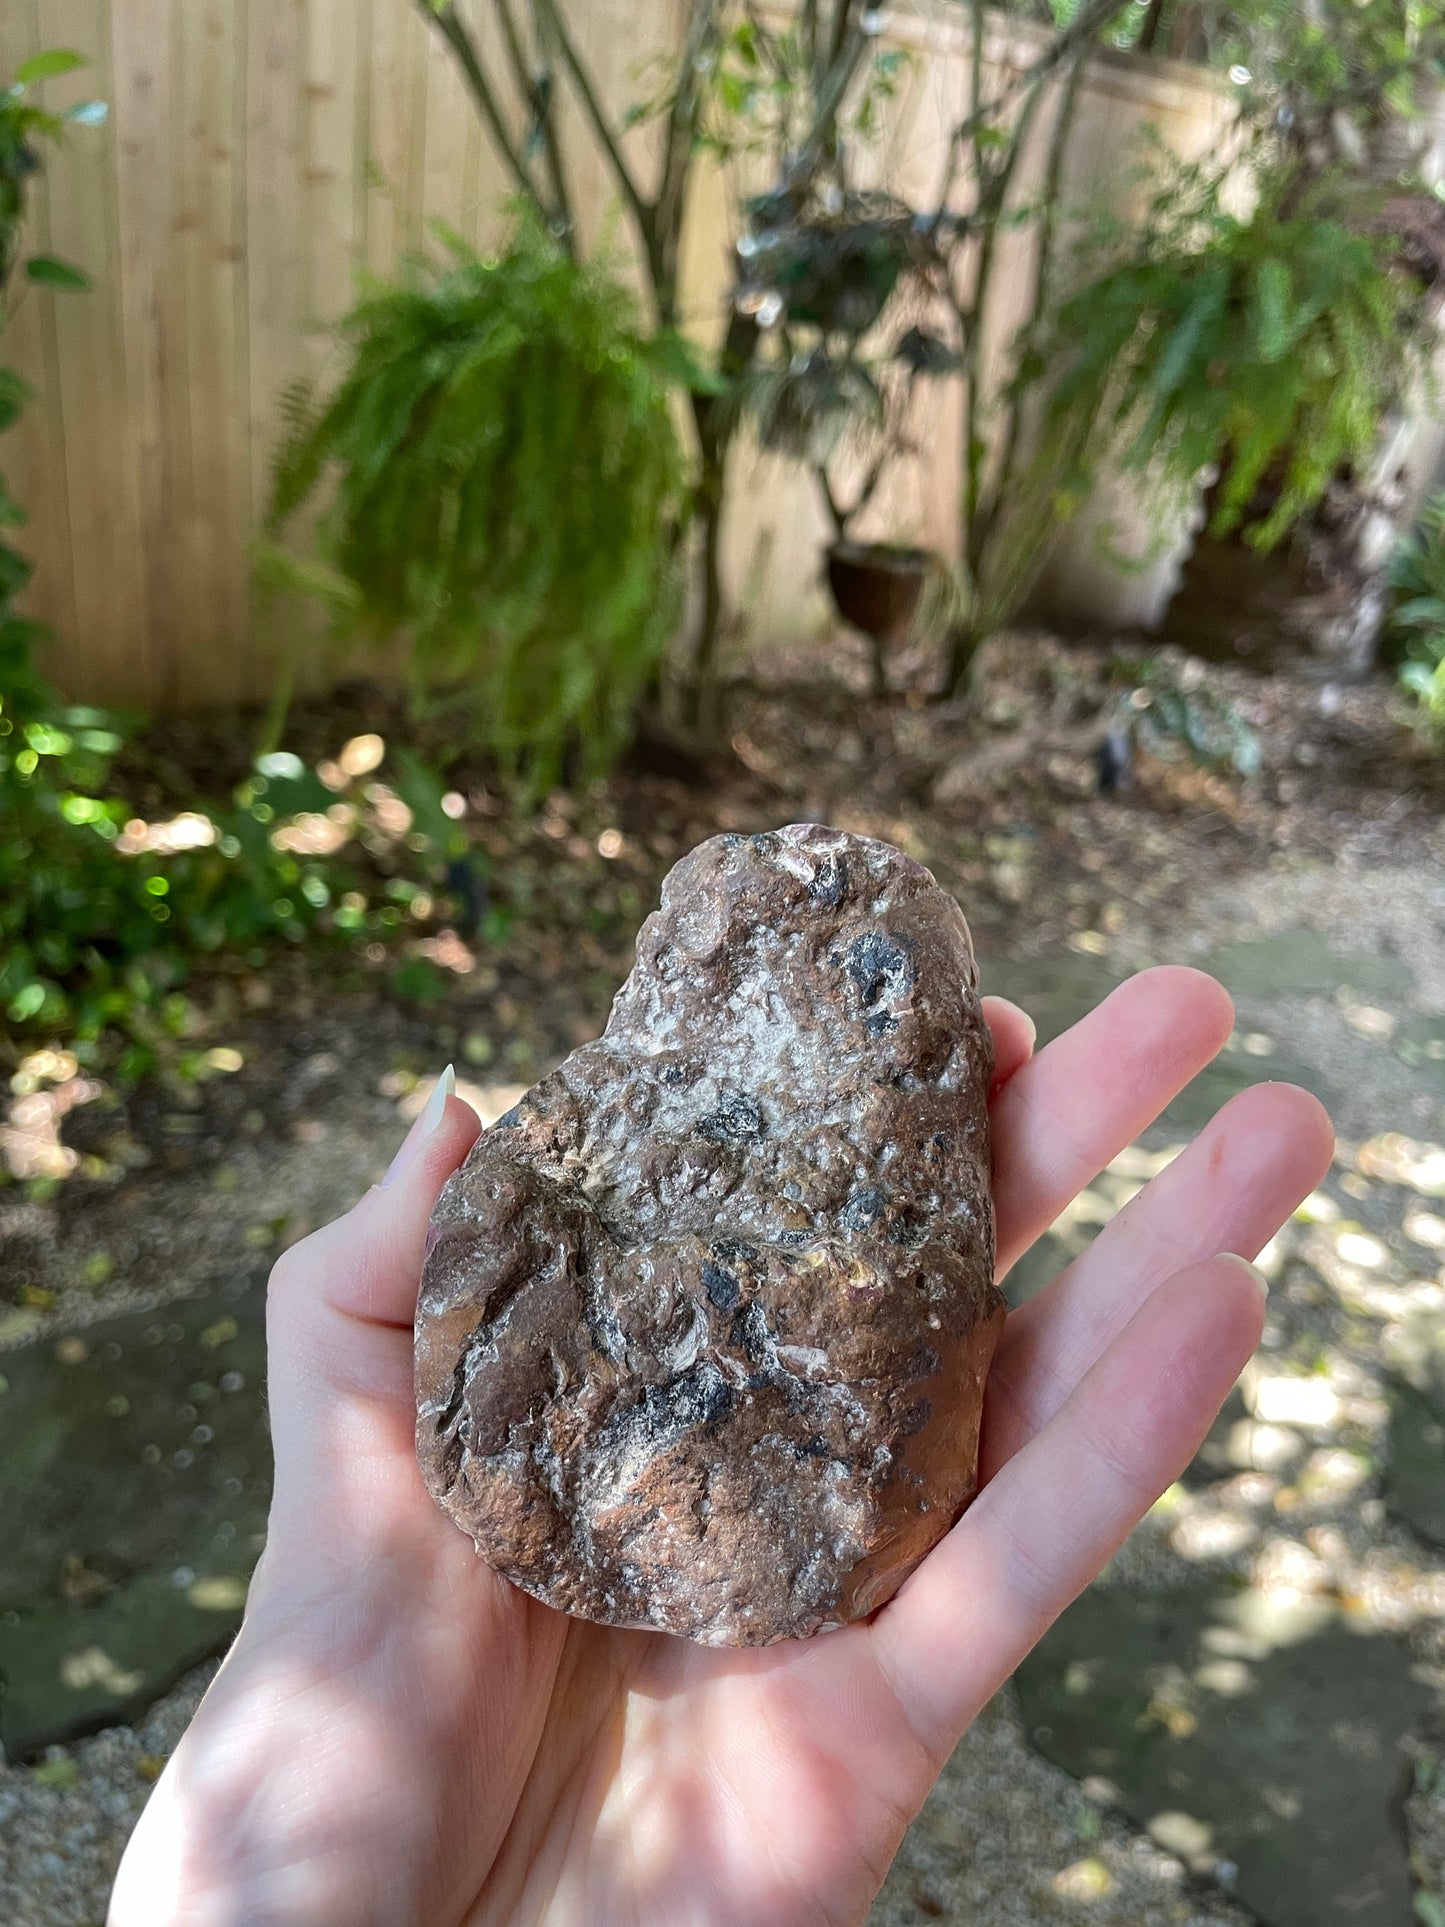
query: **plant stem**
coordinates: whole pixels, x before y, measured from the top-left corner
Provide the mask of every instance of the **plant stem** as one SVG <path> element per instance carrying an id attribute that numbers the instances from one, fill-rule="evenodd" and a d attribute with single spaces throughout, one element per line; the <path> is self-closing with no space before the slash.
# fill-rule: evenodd
<path id="1" fill-rule="evenodd" d="M 818 0 L 802 0 L 800 20 L 800 33 L 801 43 L 807 56 L 810 72 L 816 85 L 820 72 L 818 64 L 819 41 Z"/>
<path id="2" fill-rule="evenodd" d="M 862 26 L 864 8 L 859 0 L 840 0 L 835 21 L 835 52 L 822 82 L 815 105 L 812 127 L 782 173 L 778 190 L 785 195 L 797 193 L 807 184 L 828 152 L 836 132 L 837 115 L 869 42 Z"/>
<path id="3" fill-rule="evenodd" d="M 1064 161 L 1088 55 L 1081 51 L 1069 70 L 1051 133 L 1044 182 L 1030 311 L 1020 337 L 1025 354 L 1029 350 L 1045 316 L 1051 291 L 1052 270 L 1057 237 Z M 1006 502 L 1016 467 L 1023 422 L 1024 387 L 1016 366 L 1008 397 L 1007 422 L 1003 451 L 992 493 L 992 508 L 989 518 L 990 532 Z"/>
<path id="4" fill-rule="evenodd" d="M 1096 0 L 1022 76 L 1023 97 L 1012 123 L 1005 157 L 991 168 L 979 134 L 986 121 L 1018 88 L 1010 85 L 988 109 L 981 109 L 982 5 L 973 0 L 975 42 L 971 75 L 969 132 L 979 186 L 973 221 L 980 231 L 972 289 L 966 302 L 954 293 L 950 298 L 961 335 L 963 430 L 961 548 L 969 601 L 968 617 L 953 626 L 947 688 L 950 693 L 962 687 L 979 644 L 1006 608 L 1002 574 L 992 566 L 991 552 L 1007 508 L 1021 430 L 1022 395 L 1015 387 L 999 462 L 991 486 L 987 476 L 988 444 L 984 430 L 983 359 L 999 237 L 1008 214 L 1008 199 L 1048 77 L 1065 61 L 1072 62 L 1050 146 L 1044 220 L 1032 318 L 1024 331 L 1025 341 L 1047 297 L 1064 150 L 1072 120 L 1079 78 L 1097 28 L 1121 9 L 1115 0 Z"/>
<path id="5" fill-rule="evenodd" d="M 841 541 L 845 536 L 850 513 L 842 508 L 832 487 L 826 464 L 818 461 L 813 466 L 813 472 L 834 530 L 835 540 Z"/>
<path id="6" fill-rule="evenodd" d="M 1149 53 L 1154 51 L 1165 10 L 1166 0 L 1149 0 L 1149 6 L 1141 26 L 1136 46 L 1139 52 Z"/>
<path id="7" fill-rule="evenodd" d="M 595 88 L 554 0 L 538 0 L 538 6 L 555 38 L 556 45 L 576 89 L 585 114 L 603 150 L 619 189 L 637 226 L 654 285 L 658 278 L 658 266 L 654 210 L 641 191 L 623 156 Z"/>
<path id="8" fill-rule="evenodd" d="M 678 81 L 668 122 L 667 140 L 657 197 L 653 204 L 654 258 L 650 255 L 659 326 L 675 326 L 678 294 L 678 270 L 686 194 L 702 106 L 702 90 L 698 79 L 700 64 L 711 40 L 715 37 L 718 0 L 694 0 L 679 68 Z"/>
<path id="9" fill-rule="evenodd" d="M 276 672 L 271 698 L 260 737 L 254 753 L 255 759 L 275 752 L 282 744 L 297 679 L 299 650 L 294 643 L 284 647 Z"/>
<path id="10" fill-rule="evenodd" d="M 1128 7 L 1132 0 L 1091 0 L 1055 38 L 1033 64 L 1017 73 L 994 97 L 970 109 L 969 114 L 953 129 L 944 159 L 936 202 L 935 226 L 941 222 L 957 171 L 959 150 L 963 142 L 972 139 L 976 129 L 994 122 L 1017 93 L 1034 88 L 1081 46 L 1091 43 L 1099 32 Z"/>
<path id="11" fill-rule="evenodd" d="M 443 4 L 435 5 L 429 0 L 417 0 L 422 12 L 451 47 L 468 86 L 508 170 L 526 198 L 531 202 L 545 221 L 550 221 L 551 211 L 509 133 L 495 93 L 487 77 L 469 30 L 458 14 L 453 0 L 443 0 Z M 570 249 L 570 242 L 563 236 L 563 244 Z"/>
<path id="12" fill-rule="evenodd" d="M 727 443 L 709 433 L 703 443 L 696 497 L 702 528 L 702 552 L 703 598 L 693 662 L 692 686 L 688 693 L 688 719 L 699 732 L 709 732 L 717 727 L 716 652 L 722 619 L 721 541 Z"/>
<path id="13" fill-rule="evenodd" d="M 518 88 L 531 107 L 535 132 L 542 140 L 552 187 L 552 224 L 555 231 L 571 233 L 575 222 L 556 128 L 550 64 L 543 61 L 544 23 L 533 0 L 533 21 L 537 52 L 536 63 L 528 61 L 508 0 L 494 0 Z"/>

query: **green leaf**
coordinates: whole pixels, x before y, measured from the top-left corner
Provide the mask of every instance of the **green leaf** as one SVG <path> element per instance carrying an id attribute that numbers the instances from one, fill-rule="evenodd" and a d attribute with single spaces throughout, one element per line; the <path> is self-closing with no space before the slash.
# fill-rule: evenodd
<path id="1" fill-rule="evenodd" d="M 52 49 L 37 54 L 21 64 L 15 73 L 13 84 L 25 88 L 51 78 L 59 77 L 84 67 L 87 63 L 82 55 L 72 50 Z"/>
<path id="2" fill-rule="evenodd" d="M 88 290 L 91 284 L 89 278 L 84 272 L 70 264 L 50 256 L 38 255 L 30 258 L 25 265 L 26 276 L 34 283 L 68 291 L 81 292 Z"/>
<path id="3" fill-rule="evenodd" d="M 1394 621 L 1413 627 L 1426 628 L 1437 628 L 1445 632 L 1445 599 L 1434 596 L 1422 596 L 1409 599 L 1397 605 L 1392 613 Z"/>
<path id="4" fill-rule="evenodd" d="M 721 374 L 704 363 L 698 351 L 679 332 L 668 330 L 657 335 L 649 345 L 649 353 L 655 367 L 668 380 L 694 394 L 718 395 L 726 391 L 727 383 Z"/>
<path id="5" fill-rule="evenodd" d="M 426 958 L 413 956 L 404 961 L 393 974 L 392 983 L 394 991 L 405 1000 L 423 1005 L 439 1003 L 447 996 L 448 983 L 442 972 Z"/>
<path id="6" fill-rule="evenodd" d="M 1262 360 L 1269 363 L 1279 360 L 1289 348 L 1291 336 L 1289 313 L 1291 298 L 1291 278 L 1287 264 L 1281 259 L 1270 257 L 1258 262 L 1253 279 L 1253 323 L 1255 343 Z"/>
<path id="7" fill-rule="evenodd" d="M 400 773 L 395 786 L 398 793 L 411 811 L 415 831 L 425 836 L 440 853 L 450 856 L 462 855 L 466 847 L 466 835 L 447 814 L 443 800 L 445 792 L 439 778 L 410 748 L 402 747 L 397 756 Z"/>
<path id="8" fill-rule="evenodd" d="M 0 431 L 6 429 L 14 422 L 32 392 L 27 384 L 14 370 L 0 366 Z M 0 485 L 0 501 L 3 501 L 3 485 Z"/>

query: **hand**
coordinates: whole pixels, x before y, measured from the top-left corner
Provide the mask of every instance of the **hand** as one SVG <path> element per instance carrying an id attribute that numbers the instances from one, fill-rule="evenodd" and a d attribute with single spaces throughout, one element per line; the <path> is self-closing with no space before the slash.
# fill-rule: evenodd
<path id="1" fill-rule="evenodd" d="M 493 1575 L 424 1492 L 413 1455 L 412 1324 L 428 1217 L 440 1188 L 477 1136 L 475 1115 L 454 1098 L 417 1122 L 386 1184 L 282 1258 L 272 1279 L 268 1324 L 276 1486 L 269 1533 L 240 1634 L 148 1805 L 120 1869 L 110 1927 L 291 1927 L 524 1922 L 752 1927 L 861 1922 L 907 1826 L 967 1724 L 1189 1460 L 1260 1336 L 1264 1300 L 1257 1274 L 1226 1251 L 1252 1257 L 1329 1165 L 1329 1120 L 1304 1091 L 1268 1084 L 1238 1095 L 1045 1292 L 1011 1315 L 987 1386 L 981 1496 L 874 1620 L 812 1641 L 734 1652 L 568 1620 Z M 1000 1273 L 1223 1046 L 1233 1013 L 1221 987 L 1191 970 L 1155 969 L 1135 978 L 1034 1059 L 1028 1018 L 989 999 L 999 1065 L 992 1107 Z"/>

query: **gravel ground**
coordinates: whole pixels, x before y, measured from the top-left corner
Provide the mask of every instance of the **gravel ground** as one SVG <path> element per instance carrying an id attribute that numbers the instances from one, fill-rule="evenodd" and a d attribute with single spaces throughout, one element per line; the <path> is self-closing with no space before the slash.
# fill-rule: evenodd
<path id="1" fill-rule="evenodd" d="M 111 1883 L 125 1843 L 168 1756 L 179 1741 L 216 1667 L 209 1665 L 191 1675 L 154 1706 L 139 1726 L 108 1729 L 69 1748 L 55 1747 L 34 1767 L 0 1769 L 0 1902 L 7 1927 L 102 1927 Z"/>
<path id="2" fill-rule="evenodd" d="M 981 1715 L 956 1751 L 906 1839 L 870 1917 L 870 1927 L 914 1927 L 930 1919 L 946 1919 L 972 1927 L 1043 1927 L 1044 1923 L 1088 1922 L 1088 1927 L 1247 1927 L 1248 1916 L 1218 1893 L 1204 1890 L 1189 1878 L 1181 1862 L 1095 1804 L 1073 1780 L 1034 1753 L 1027 1744 L 1010 1689 L 1005 1689 Z"/>
<path id="3" fill-rule="evenodd" d="M 1445 1289 L 1445 1207 L 1401 1175 L 1400 1152 L 1379 1141 L 1386 1120 L 1425 1145 L 1444 1136 L 1427 1090 L 1406 1083 L 1390 1042 L 1395 1024 L 1445 1012 L 1445 839 L 1434 797 L 1388 769 L 1371 792 L 1360 775 L 1389 720 L 1380 697 L 1348 697 L 1318 724 L 1312 698 L 1271 722 L 1270 765 L 1254 793 L 1160 768 L 1144 772 L 1144 795 L 1115 810 L 1088 799 L 1088 758 L 1066 730 L 1024 759 L 955 754 L 929 737 L 935 718 L 902 710 L 881 749 L 866 720 L 823 721 L 764 692 L 754 699 L 737 747 L 748 774 L 706 796 L 655 782 L 552 803 L 537 829 L 492 825 L 492 855 L 555 853 L 556 868 L 537 867 L 503 972 L 477 972 L 444 1018 L 402 1012 L 362 990 L 256 1009 L 230 1032 L 246 1054 L 246 1072 L 168 1098 L 89 1105 L 93 1177 L 46 1198 L 0 1190 L 7 1291 L 0 1293 L 0 1349 L 208 1287 L 244 1248 L 269 1254 L 336 1212 L 379 1173 L 441 1058 L 455 1056 L 479 1108 L 497 1115 L 519 1084 L 594 1028 L 626 963 L 624 938 L 667 864 L 701 834 L 818 814 L 892 837 L 927 858 L 964 899 L 990 953 L 1038 954 L 1064 943 L 1121 971 L 1307 925 L 1340 950 L 1397 959 L 1415 978 L 1406 997 L 1276 991 L 1240 1000 L 1240 1034 L 1283 1049 L 1317 1067 L 1343 1093 L 1343 1154 L 1322 1195 L 1267 1256 L 1275 1286 L 1269 1346 L 1287 1371 L 1305 1357 L 1335 1403 L 1320 1423 L 1298 1429 L 1296 1457 L 1243 1465 L 1233 1488 L 1169 1495 L 1122 1555 L 1116 1574 L 1141 1587 L 1169 1583 L 1199 1561 L 1231 1563 L 1249 1582 L 1349 1598 L 1438 1672 L 1445 1669 L 1445 1562 L 1386 1519 L 1376 1483 L 1384 1420 L 1379 1377 L 1408 1318 L 1438 1309 Z M 1243 1926 L 1245 1915 L 1028 1749 L 1007 1689 L 967 1736 L 906 1842 L 872 1917 L 882 1927 L 942 1917 L 983 1927 Z M 0 1921 L 20 1927 L 98 1924 L 121 1847 L 210 1673 L 182 1681 L 136 1728 L 117 1728 L 0 1772 Z M 1416 1874 L 1425 1890 L 1445 1890 L 1445 1769 L 1423 1755 L 1407 1814 Z M 1146 1177 L 1152 1158 L 1125 1157 L 1058 1230 L 1061 1250 L 1075 1249 Z M 569 948 L 569 935 L 606 888 L 615 891 L 615 929 Z M 1258 1409 L 1248 1453 L 1294 1450 L 1259 1405 L 1258 1380 L 1245 1387 Z M 837 796 L 809 790 L 817 769 L 857 774 Z"/>

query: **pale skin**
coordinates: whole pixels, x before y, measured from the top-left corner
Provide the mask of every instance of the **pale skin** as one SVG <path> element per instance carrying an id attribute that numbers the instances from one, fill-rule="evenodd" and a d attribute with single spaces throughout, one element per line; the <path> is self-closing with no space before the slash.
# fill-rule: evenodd
<path id="1" fill-rule="evenodd" d="M 146 1808 L 117 1878 L 109 1927 L 447 1927 L 460 1922 L 649 1927 L 791 1927 L 862 1922 L 909 1822 L 962 1733 L 1022 1657 L 1186 1465 L 1259 1339 L 1266 1300 L 1247 1264 L 1329 1166 L 1332 1130 L 1316 1100 L 1289 1085 L 1260 1085 L 1236 1097 L 1051 1286 L 1010 1317 L 987 1387 L 980 1497 L 889 1604 L 867 1623 L 807 1641 L 736 1652 L 572 1621 L 531 1600 L 489 1570 L 424 1492 L 413 1454 L 412 1327 L 428 1213 L 479 1129 L 471 1109 L 453 1097 L 430 1132 L 418 1121 L 385 1185 L 285 1255 L 274 1272 L 267 1318 L 277 1493 L 243 1628 Z M 1141 974 L 1035 1057 L 1029 1020 L 1010 1003 L 986 1000 L 999 1062 L 992 1106 L 1000 1274 L 1220 1048 L 1232 1025 L 1227 995 L 1200 972 L 1166 968 Z"/>

